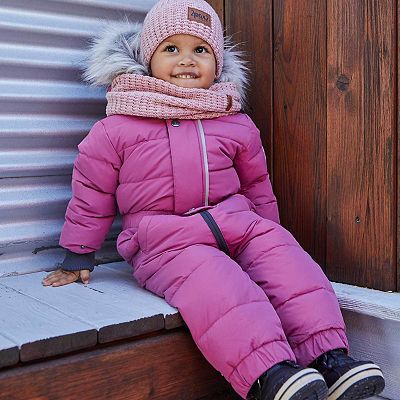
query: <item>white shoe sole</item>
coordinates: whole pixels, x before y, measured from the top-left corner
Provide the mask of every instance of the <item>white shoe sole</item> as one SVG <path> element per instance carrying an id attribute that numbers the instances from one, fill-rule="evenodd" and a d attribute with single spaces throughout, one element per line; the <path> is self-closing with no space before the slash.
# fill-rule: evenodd
<path id="1" fill-rule="evenodd" d="M 306 368 L 294 375 L 285 382 L 274 397 L 274 400 L 294 400 L 308 398 L 307 395 L 314 396 L 312 398 L 318 400 L 326 400 L 328 391 L 323 377 L 317 370 L 310 368 Z"/>
<path id="2" fill-rule="evenodd" d="M 329 388 L 328 396 L 328 400 L 354 400 L 365 399 L 381 392 L 384 386 L 383 374 L 379 367 L 373 363 L 367 363 L 369 364 L 362 365 L 352 369 L 339 378 L 337 382 Z"/>

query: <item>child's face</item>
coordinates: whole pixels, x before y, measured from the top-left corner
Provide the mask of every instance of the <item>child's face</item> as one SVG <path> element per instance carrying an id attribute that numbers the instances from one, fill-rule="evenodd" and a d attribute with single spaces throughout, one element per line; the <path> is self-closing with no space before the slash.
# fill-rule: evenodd
<path id="1" fill-rule="evenodd" d="M 153 55 L 150 62 L 151 73 L 153 77 L 167 81 L 181 87 L 192 88 L 201 88 L 208 89 L 213 83 L 216 76 L 216 62 L 212 48 L 206 42 L 199 38 L 191 35 L 183 34 L 178 34 L 169 37 L 160 43 Z M 190 75 L 190 77 L 186 76 L 181 75 Z"/>

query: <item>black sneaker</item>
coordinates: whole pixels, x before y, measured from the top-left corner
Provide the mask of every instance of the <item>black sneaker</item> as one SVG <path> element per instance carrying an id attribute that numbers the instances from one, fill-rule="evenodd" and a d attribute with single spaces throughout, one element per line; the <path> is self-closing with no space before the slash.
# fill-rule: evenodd
<path id="1" fill-rule="evenodd" d="M 323 377 L 319 372 L 311 368 L 303 368 L 291 361 L 284 361 L 273 366 L 260 376 L 253 386 L 247 399 L 268 400 L 327 400 L 328 389 Z"/>
<path id="2" fill-rule="evenodd" d="M 318 370 L 324 377 L 329 389 L 328 400 L 357 400 L 369 398 L 382 392 L 385 386 L 385 383 L 381 369 L 377 365 L 370 361 L 357 361 L 350 357 L 341 348 L 324 353 L 313 362 L 309 366 Z"/>

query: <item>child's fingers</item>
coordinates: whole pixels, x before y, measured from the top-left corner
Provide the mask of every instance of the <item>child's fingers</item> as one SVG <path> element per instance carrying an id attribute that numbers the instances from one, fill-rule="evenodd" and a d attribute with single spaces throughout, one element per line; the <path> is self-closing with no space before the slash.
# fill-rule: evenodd
<path id="1" fill-rule="evenodd" d="M 55 286 L 59 286 L 71 283 L 75 281 L 79 278 L 79 271 L 65 271 L 61 269 L 61 270 L 54 271 L 54 272 L 50 274 L 44 279 L 43 278 L 42 284 L 46 286 L 50 285 Z"/>
<path id="2" fill-rule="evenodd" d="M 67 274 L 69 275 L 60 276 L 58 280 L 52 283 L 52 286 L 61 286 L 72 283 L 78 279 L 78 278 L 79 277 L 74 274 Z"/>
<path id="3" fill-rule="evenodd" d="M 60 269 L 57 270 L 52 272 L 47 275 L 42 281 L 42 282 L 46 283 L 50 283 L 58 279 L 62 274 L 62 270 Z"/>
<path id="4" fill-rule="evenodd" d="M 58 269 L 54 271 L 53 271 L 47 275 L 45 279 L 48 278 L 52 277 L 56 275 L 60 275 L 62 273 L 62 269 Z"/>
<path id="5" fill-rule="evenodd" d="M 89 283 L 90 271 L 88 270 L 81 270 L 80 273 L 80 277 L 82 281 L 84 284 L 88 284 Z"/>

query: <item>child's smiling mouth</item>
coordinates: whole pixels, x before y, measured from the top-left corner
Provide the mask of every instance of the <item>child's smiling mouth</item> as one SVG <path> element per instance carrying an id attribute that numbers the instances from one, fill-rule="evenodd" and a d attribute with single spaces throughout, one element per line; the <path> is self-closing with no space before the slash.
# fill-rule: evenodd
<path id="1" fill-rule="evenodd" d="M 196 79 L 199 77 L 196 74 L 192 73 L 181 73 L 183 74 L 178 74 L 173 76 L 174 78 L 183 79 Z"/>

